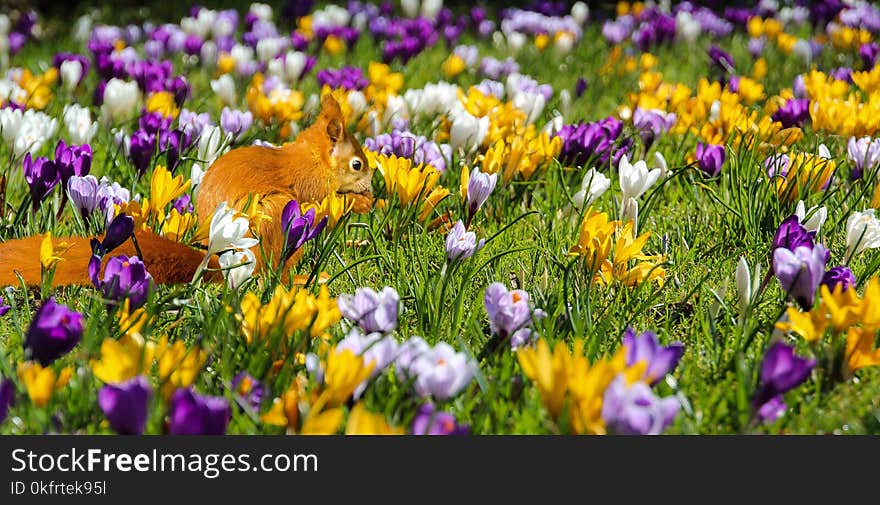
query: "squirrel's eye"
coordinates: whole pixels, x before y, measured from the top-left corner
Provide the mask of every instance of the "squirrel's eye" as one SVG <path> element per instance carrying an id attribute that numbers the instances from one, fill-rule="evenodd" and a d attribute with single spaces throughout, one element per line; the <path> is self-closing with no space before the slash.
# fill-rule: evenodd
<path id="1" fill-rule="evenodd" d="M 362 167 L 362 163 L 360 159 L 356 158 L 355 158 L 351 160 L 350 165 L 352 169 L 356 171 L 360 171 Z"/>

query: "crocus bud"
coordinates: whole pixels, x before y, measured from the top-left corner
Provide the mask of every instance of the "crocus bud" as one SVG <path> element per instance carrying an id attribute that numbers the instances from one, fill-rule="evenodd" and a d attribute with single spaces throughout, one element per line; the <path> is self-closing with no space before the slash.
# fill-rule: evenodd
<path id="1" fill-rule="evenodd" d="M 735 279 L 737 288 L 738 300 L 741 312 L 743 314 L 751 301 L 752 293 L 752 284 L 750 268 L 748 263 L 745 257 L 741 257 L 737 265 L 735 273 Z"/>

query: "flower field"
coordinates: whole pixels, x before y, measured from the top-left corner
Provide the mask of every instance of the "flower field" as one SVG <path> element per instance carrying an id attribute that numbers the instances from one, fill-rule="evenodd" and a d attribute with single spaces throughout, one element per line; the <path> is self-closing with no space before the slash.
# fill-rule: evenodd
<path id="1" fill-rule="evenodd" d="M 244 4 L 223 9 L 182 6 L 172 16 L 160 9 L 84 10 L 66 19 L 15 9 L 0 15 L 0 423 L 0 434 L 866 434 L 880 434 L 880 216 L 880 8 L 864 1 L 763 1 L 752 7 L 706 7 L 697 2 L 588 4 L 544 1 L 512 7 L 406 0 L 399 2 Z"/>

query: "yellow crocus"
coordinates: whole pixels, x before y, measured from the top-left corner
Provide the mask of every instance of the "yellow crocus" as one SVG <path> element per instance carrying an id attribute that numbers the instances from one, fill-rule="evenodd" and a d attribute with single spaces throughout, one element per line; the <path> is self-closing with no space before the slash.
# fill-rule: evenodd
<path id="1" fill-rule="evenodd" d="M 169 398 L 176 389 L 191 386 L 207 359 L 207 353 L 198 346 L 188 349 L 181 339 L 169 344 L 168 336 L 163 336 L 156 345 L 154 349 L 154 355 L 158 361 L 158 375 L 159 381 L 162 385 L 162 393 L 165 398 Z"/>
<path id="2" fill-rule="evenodd" d="M 176 118 L 179 114 L 180 110 L 176 104 L 174 95 L 167 91 L 158 91 L 150 94 L 145 103 L 145 108 L 147 112 L 156 112 L 160 114 L 164 117 Z"/>
<path id="3" fill-rule="evenodd" d="M 37 362 L 28 361 L 20 363 L 17 367 L 17 373 L 19 378 L 24 384 L 31 402 L 38 407 L 43 407 L 47 405 L 54 392 L 66 386 L 70 379 L 72 374 L 72 368 L 68 366 L 64 368 L 56 374 L 55 370 L 49 367 L 44 368 Z"/>
<path id="4" fill-rule="evenodd" d="M 395 427 L 389 424 L 382 414 L 374 413 L 369 412 L 362 402 L 358 402 L 351 410 L 346 426 L 345 435 L 401 435 L 405 434 L 405 429 L 400 427 Z"/>
<path id="5" fill-rule="evenodd" d="M 317 203 L 307 203 L 302 206 L 302 211 L 305 212 L 311 208 L 315 208 L 315 223 L 319 222 L 326 216 L 328 220 L 328 226 L 332 228 L 336 227 L 340 220 L 351 212 L 355 204 L 354 200 L 350 199 L 345 195 L 339 195 L 333 192 Z"/>
<path id="6" fill-rule="evenodd" d="M 164 209 L 171 201 L 182 195 L 185 191 L 189 189 L 191 181 L 189 180 L 184 181 L 183 175 L 172 176 L 171 172 L 161 165 L 157 165 L 154 169 L 151 179 L 150 201 L 151 207 L 151 212 L 155 212 L 161 222 L 164 220 Z"/>
<path id="7" fill-rule="evenodd" d="M 852 327 L 848 329 L 846 336 L 846 349 L 845 360 L 847 368 L 850 374 L 862 368 L 880 365 L 880 349 L 875 347 L 875 333 L 859 327 Z"/>
<path id="8" fill-rule="evenodd" d="M 533 349 L 529 347 L 521 348 L 517 353 L 517 357 L 524 374 L 533 381 L 538 389 L 542 403 L 551 416 L 555 419 L 560 415 L 568 386 L 568 377 L 567 362 L 569 358 L 568 350 L 563 342 L 557 342 L 552 353 L 545 339 L 539 339 Z"/>
<path id="9" fill-rule="evenodd" d="M 40 260 L 43 271 L 48 271 L 54 268 L 58 263 L 64 259 L 63 255 L 74 245 L 61 241 L 53 244 L 52 233 L 48 231 L 41 242 L 40 253 Z"/>
<path id="10" fill-rule="evenodd" d="M 462 73 L 466 68 L 466 62 L 459 56 L 455 54 L 451 54 L 441 65 L 441 69 L 447 79 L 451 79 Z"/>
<path id="11" fill-rule="evenodd" d="M 363 358 L 348 349 L 336 352 L 335 346 L 328 352 L 321 395 L 316 403 L 321 406 L 325 405 L 335 407 L 344 404 L 352 395 L 357 387 L 369 377 L 374 367 L 374 362 L 365 363 Z"/>
<path id="12" fill-rule="evenodd" d="M 106 338 L 101 345 L 99 360 L 92 360 L 90 364 L 93 374 L 100 380 L 106 383 L 113 384 L 121 383 L 131 379 L 149 370 L 153 360 L 153 355 L 155 346 L 151 343 L 145 343 L 142 337 L 134 335 L 124 335 L 119 339 Z"/>
<path id="13" fill-rule="evenodd" d="M 184 238 L 195 226 L 197 221 L 196 216 L 192 213 L 185 213 L 181 215 L 176 208 L 172 208 L 162 225 L 162 236 L 176 242 L 182 242 Z"/>

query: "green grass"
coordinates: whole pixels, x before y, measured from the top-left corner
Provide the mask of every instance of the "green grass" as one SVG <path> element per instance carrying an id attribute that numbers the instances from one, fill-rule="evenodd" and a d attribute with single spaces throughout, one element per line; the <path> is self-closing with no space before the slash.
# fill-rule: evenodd
<path id="1" fill-rule="evenodd" d="M 403 297 L 398 339 L 419 335 L 431 343 L 444 341 L 481 359 L 479 376 L 464 392 L 443 406 L 478 433 L 552 433 L 557 430 L 541 405 L 540 398 L 506 345 L 484 355 L 490 331 L 482 300 L 485 287 L 495 280 L 527 291 L 548 315 L 536 325 L 541 336 L 551 342 L 585 339 L 592 360 L 617 350 L 624 329 L 655 330 L 663 343 L 679 340 L 685 344 L 685 355 L 675 372 L 657 387 L 660 394 L 677 394 L 683 406 L 669 433 L 879 433 L 880 425 L 880 372 L 868 368 L 848 382 L 826 383 L 813 377 L 785 397 L 790 410 L 776 423 L 760 427 L 750 422 L 750 403 L 762 357 L 774 327 L 787 302 L 775 279 L 741 323 L 732 274 L 740 256 L 768 271 L 770 243 L 780 220 L 794 212 L 794 204 L 778 203 L 771 185 L 761 178 L 763 158 L 752 152 L 729 154 L 720 179 L 706 180 L 693 168 L 683 170 L 696 142 L 694 136 L 664 136 L 655 148 L 664 154 L 675 175 L 655 187 L 640 212 L 638 229 L 651 232 L 646 252 L 667 251 L 666 285 L 596 287 L 566 253 L 577 240 L 579 219 L 565 209 L 581 178 L 582 170 L 553 163 L 533 181 L 499 186 L 473 222 L 479 238 L 495 238 L 460 268 L 444 276 L 444 235 L 380 210 L 349 219 L 337 235 L 323 234 L 321 244 L 310 244 L 295 273 L 329 272 L 331 294 L 352 293 L 358 287 L 394 287 Z M 278 375 L 268 373 L 278 350 L 246 345 L 233 311 L 240 296 L 220 286 L 160 286 L 147 308 L 159 318 L 146 335 L 153 340 L 164 334 L 192 345 L 198 341 L 210 354 L 194 385 L 199 392 L 234 398 L 228 383 L 242 369 L 266 380 L 275 397 L 302 366 L 289 358 Z M 19 383 L 18 401 L 0 433 L 109 432 L 95 398 L 101 385 L 88 368 L 104 339 L 118 337 L 118 329 L 100 297 L 89 286 L 57 289 L 55 298 L 86 315 L 86 332 L 80 345 L 61 361 L 77 368 L 70 385 L 56 394 L 47 409 L 31 405 Z M 543 120 L 559 107 L 558 94 L 584 76 L 591 82 L 585 94 L 574 101 L 565 123 L 606 118 L 637 89 L 638 72 L 617 77 L 597 76 L 597 71 L 606 61 L 610 49 L 593 23 L 572 53 L 560 59 L 527 47 L 518 57 L 522 72 L 554 87 L 554 98 L 546 107 Z M 828 191 L 810 196 L 807 205 L 827 205 L 830 215 L 820 238 L 833 251 L 830 265 L 843 263 L 846 215 L 869 205 L 872 188 L 867 182 L 848 182 L 844 139 L 807 129 L 797 148 L 811 153 L 819 142 L 827 143 L 839 166 L 836 181 Z M 12 294 L 13 310 L 0 320 L 0 375 L 9 377 L 23 356 L 23 336 L 40 294 L 16 288 Z M 705 50 L 711 41 L 702 37 L 693 47 L 663 46 L 653 52 L 666 82 L 683 82 L 693 87 L 709 70 Z M 384 374 L 367 389 L 364 399 L 370 411 L 383 413 L 392 424 L 406 425 L 414 413 L 416 400 L 392 374 Z M 146 196 L 150 179 L 135 180 L 130 164 L 116 156 L 111 132 L 102 127 L 92 146 L 96 154 L 92 174 L 108 176 Z M 394 65 L 405 74 L 405 87 L 415 88 L 444 79 L 439 69 L 449 52 L 440 44 L 415 57 L 407 66 Z M 771 72 L 763 81 L 768 96 L 790 86 L 793 78 L 809 67 L 769 45 L 765 53 Z M 61 24 L 55 37 L 28 45 L 13 64 L 44 70 L 56 50 L 86 50 L 62 36 Z M 186 72 L 197 92 L 185 105 L 218 118 L 220 106 L 207 84 L 212 75 L 196 67 Z M 315 69 L 351 64 L 364 68 L 380 51 L 364 36 L 354 51 L 339 57 L 322 56 Z M 230 433 L 277 433 L 279 429 L 262 425 L 253 413 L 234 407 Z M 439 208 L 463 218 L 458 194 L 458 159 L 439 181 L 454 192 Z M 742 74 L 750 71 L 745 34 L 737 33 L 719 43 L 732 53 Z M 16 228 L 4 222 L 0 238 L 9 239 L 46 232 L 49 223 L 32 221 Z M 17 163 L 10 167 L 9 204 L 14 208 L 27 191 Z M 616 217 L 620 191 L 614 170 L 611 189 L 594 206 Z M 875 272 L 876 252 L 868 251 L 851 265 L 861 283 Z M 818 68 L 855 64 L 855 55 L 824 52 Z M 164 410 L 156 394 L 147 432 L 162 432 Z M 75 222 L 69 209 L 52 228 L 55 235 L 77 233 Z M 93 73 L 73 98 L 87 104 L 97 81 Z M 264 278 L 247 287 L 267 301 L 273 284 Z M 481 56 L 501 55 L 485 41 L 467 38 L 461 42 L 478 44 Z M 59 93 L 46 112 L 59 117 L 65 100 Z M 480 80 L 471 70 L 456 80 L 464 87 Z M 305 95 L 318 91 L 313 75 L 301 86 Z M 369 240 L 366 247 L 346 247 L 347 242 Z M 335 340 L 344 336 L 341 325 L 330 330 Z M 386 234 L 385 222 L 396 228 L 398 233 Z M 3 166 L 8 165 L 9 150 L 3 150 Z M 254 136 L 273 139 L 256 128 Z M 238 80 L 241 98 L 246 82 Z M 373 186 L 383 186 L 377 173 Z M 171 300 L 186 300 L 178 308 Z M 177 173 L 190 173 L 187 164 Z"/>

